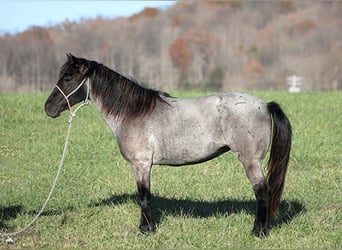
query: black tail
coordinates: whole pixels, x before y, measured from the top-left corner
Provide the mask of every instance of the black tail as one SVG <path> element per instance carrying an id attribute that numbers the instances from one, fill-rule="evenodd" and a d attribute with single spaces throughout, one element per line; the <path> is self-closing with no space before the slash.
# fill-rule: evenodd
<path id="1" fill-rule="evenodd" d="M 274 102 L 267 103 L 268 110 L 271 115 L 273 119 L 273 137 L 271 146 L 270 157 L 268 163 L 268 170 L 267 177 L 270 189 L 269 210 L 269 214 L 270 218 L 272 218 L 279 206 L 281 197 L 283 191 L 284 185 L 289 159 L 291 147 L 291 142 L 292 132 L 291 125 L 287 117 L 284 113 L 281 108 L 278 104 Z"/>

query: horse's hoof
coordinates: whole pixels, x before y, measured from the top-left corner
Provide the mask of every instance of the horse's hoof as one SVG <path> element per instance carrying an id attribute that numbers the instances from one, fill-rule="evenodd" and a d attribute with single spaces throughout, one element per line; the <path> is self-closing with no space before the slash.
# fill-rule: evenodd
<path id="1" fill-rule="evenodd" d="M 264 237 L 268 236 L 268 228 L 266 227 L 261 227 L 257 226 L 255 227 L 254 227 L 252 231 L 253 235 L 259 238 L 266 238 Z"/>
<path id="2" fill-rule="evenodd" d="M 147 225 L 143 225 L 145 226 L 140 225 L 139 228 L 141 233 L 145 235 L 149 235 L 153 233 L 155 230 L 153 226 Z"/>

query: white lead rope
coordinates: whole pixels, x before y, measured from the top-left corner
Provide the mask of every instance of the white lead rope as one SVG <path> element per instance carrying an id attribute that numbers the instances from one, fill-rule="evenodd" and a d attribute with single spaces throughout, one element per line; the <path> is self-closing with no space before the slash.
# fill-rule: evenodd
<path id="1" fill-rule="evenodd" d="M 9 244 L 14 244 L 14 240 L 10 236 L 15 236 L 25 231 L 33 224 L 34 224 L 45 209 L 48 203 L 51 198 L 52 194 L 55 189 L 58 179 L 60 175 L 65 157 L 66 156 L 69 139 L 71 129 L 73 120 L 77 113 L 79 109 L 83 107 L 88 105 L 88 100 L 90 89 L 89 84 L 89 80 L 88 78 L 87 85 L 87 94 L 86 98 L 83 103 L 76 108 L 74 112 L 73 113 L 70 109 L 70 116 L 68 122 L 69 124 L 65 141 L 62 157 L 55 177 L 53 182 L 49 193 L 45 201 L 40 210 L 35 216 L 26 226 L 19 230 L 14 232 L 8 233 L 0 233 L 0 237 L 6 240 L 4 240 L 4 241 Z M 84 82 L 84 81 L 76 88 L 78 89 Z M 71 92 L 75 94 L 76 91 Z M 70 95 L 69 93 L 68 98 Z"/>
<path id="2" fill-rule="evenodd" d="M 7 233 L 1 234 L 0 233 L 1 237 L 6 237 L 6 242 L 10 244 L 13 244 L 14 242 L 11 236 L 15 236 L 25 231 L 33 224 L 34 224 L 46 207 L 49 201 L 56 186 L 58 179 L 60 175 L 63 164 L 67 151 L 67 149 L 69 138 L 70 133 L 72 125 L 72 121 L 73 117 L 70 115 L 69 125 L 66 138 L 63 152 L 61 160 L 54 180 L 49 193 L 45 201 L 40 210 L 36 215 L 26 226 L 19 230 L 11 233 Z"/>

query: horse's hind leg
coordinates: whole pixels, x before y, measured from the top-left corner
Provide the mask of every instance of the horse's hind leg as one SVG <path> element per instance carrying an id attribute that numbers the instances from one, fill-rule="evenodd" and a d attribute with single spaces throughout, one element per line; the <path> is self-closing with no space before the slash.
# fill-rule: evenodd
<path id="1" fill-rule="evenodd" d="M 256 159 L 250 160 L 239 156 L 240 161 L 242 162 L 245 168 L 247 176 L 253 187 L 257 202 L 257 207 L 255 220 L 253 229 L 252 231 L 254 235 L 258 237 L 265 236 L 268 234 L 268 225 L 269 217 L 268 213 L 269 199 L 269 188 L 266 180 L 263 174 L 262 169 L 262 161 Z"/>

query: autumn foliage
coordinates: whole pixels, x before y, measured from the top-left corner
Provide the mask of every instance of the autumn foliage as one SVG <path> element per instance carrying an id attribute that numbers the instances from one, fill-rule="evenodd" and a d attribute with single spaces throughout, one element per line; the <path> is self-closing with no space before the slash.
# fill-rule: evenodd
<path id="1" fill-rule="evenodd" d="M 159 14 L 159 10 L 156 8 L 146 7 L 148 8 L 145 8 L 140 12 L 136 14 L 135 14 L 128 18 L 129 20 L 129 21 L 133 22 L 136 21 L 141 18 L 148 17 L 152 18 L 158 15 Z"/>
<path id="2" fill-rule="evenodd" d="M 186 44 L 185 40 L 182 38 L 177 38 L 172 44 L 169 49 L 170 59 L 171 57 L 172 62 L 175 66 L 181 70 L 182 74 L 185 74 L 186 72 L 189 67 L 191 60 L 191 53 Z"/>
<path id="3" fill-rule="evenodd" d="M 218 43 L 219 39 L 219 37 L 209 32 L 204 26 L 197 25 L 192 27 L 184 34 L 184 39 L 187 43 L 192 44 L 193 44 L 199 53 L 205 58 L 207 58 L 211 56 L 215 47 L 216 43 Z"/>

